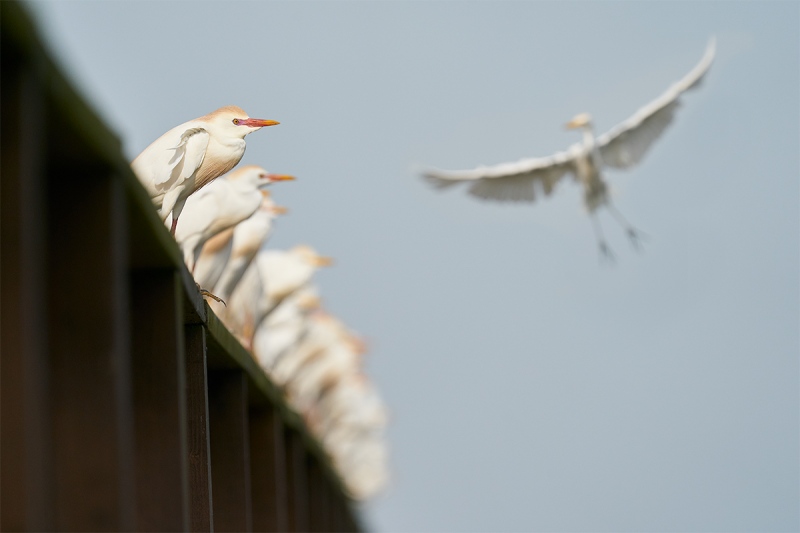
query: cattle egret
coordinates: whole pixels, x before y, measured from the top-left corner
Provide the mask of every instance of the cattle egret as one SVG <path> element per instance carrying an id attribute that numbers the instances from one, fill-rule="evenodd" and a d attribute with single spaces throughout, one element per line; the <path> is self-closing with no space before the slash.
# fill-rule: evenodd
<path id="1" fill-rule="evenodd" d="M 258 210 L 266 193 L 261 188 L 277 181 L 294 180 L 292 176 L 270 173 L 258 166 L 248 165 L 223 176 L 188 198 L 185 204 L 181 226 L 175 231 L 175 237 L 184 253 L 184 261 L 193 274 L 197 260 L 206 241 L 215 235 L 234 226 L 247 219 Z"/>
<path id="2" fill-rule="evenodd" d="M 288 211 L 285 207 L 275 204 L 267 191 L 262 191 L 263 197 L 259 209 L 247 219 L 209 239 L 202 248 L 194 272 L 195 280 L 202 286 L 212 288 L 224 299 L 228 297 L 236 283 L 258 249 L 270 234 L 273 220 Z"/>
<path id="3" fill-rule="evenodd" d="M 324 438 L 337 428 L 344 427 L 364 426 L 373 429 L 383 429 L 388 423 L 388 414 L 381 398 L 376 389 L 361 371 L 344 376 L 339 379 L 324 385 L 316 409 L 316 417 L 312 419 L 314 430 Z"/>
<path id="4" fill-rule="evenodd" d="M 309 316 L 301 342 L 290 351 L 277 360 L 271 373 L 273 380 L 278 384 L 283 386 L 290 382 L 300 371 L 302 367 L 314 359 L 322 356 L 329 347 L 338 343 L 348 333 L 343 323 L 331 315 L 323 312 L 318 312 Z"/>
<path id="5" fill-rule="evenodd" d="M 610 258 L 611 253 L 603 237 L 594 211 L 604 205 L 625 229 L 633 244 L 638 247 L 639 232 L 627 222 L 610 202 L 607 186 L 601 172 L 602 168 L 627 169 L 639 163 L 648 149 L 664 131 L 674 118 L 682 93 L 698 86 L 711 65 L 715 54 L 715 41 L 712 37 L 700 62 L 686 75 L 660 96 L 635 112 L 632 116 L 596 139 L 593 133 L 591 116 L 587 113 L 579 114 L 565 126 L 570 129 L 581 129 L 583 136 L 582 142 L 574 144 L 565 151 L 556 153 L 548 157 L 523 159 L 519 161 L 491 166 L 482 166 L 472 170 L 450 171 L 431 169 L 423 172 L 424 177 L 435 187 L 442 189 L 464 182 L 471 183 L 468 193 L 480 199 L 503 201 L 534 202 L 537 188 L 549 195 L 563 175 L 570 174 L 583 186 L 585 206 L 592 217 L 601 254 Z"/>
<path id="6" fill-rule="evenodd" d="M 361 372 L 345 374 L 322 391 L 315 409 L 308 418 L 313 431 L 319 436 L 345 481 L 347 488 L 356 499 L 364 499 L 372 496 L 384 486 L 388 480 L 387 447 L 383 433 L 388 421 L 386 409 L 378 393 Z"/>
<path id="7" fill-rule="evenodd" d="M 363 351 L 360 344 L 353 342 L 345 335 L 328 344 L 324 350 L 301 366 L 286 384 L 286 392 L 292 404 L 302 412 L 309 412 L 315 405 L 320 396 L 325 384 L 342 380 L 346 375 L 355 373 L 360 370 Z"/>
<path id="8" fill-rule="evenodd" d="M 231 170 L 241 159 L 246 149 L 245 136 L 264 127 L 278 125 L 277 121 L 251 118 L 238 106 L 226 106 L 204 116 L 172 128 L 143 150 L 131 163 L 132 169 L 151 197 L 163 220 L 172 215 L 171 233 L 174 235 L 178 220 L 187 198 L 195 191 Z"/>
<path id="9" fill-rule="evenodd" d="M 248 219 L 237 225 L 233 232 L 228 254 L 224 259 L 221 272 L 213 282 L 214 289 L 222 298 L 227 299 L 231 294 L 258 251 L 267 242 L 272 230 L 272 223 L 276 216 L 287 213 L 287 209 L 276 205 L 269 198 L 265 197 L 259 210 Z M 201 262 L 203 258 L 205 250 L 201 254 Z"/>
<path id="10" fill-rule="evenodd" d="M 264 318 L 255 330 L 252 344 L 253 354 L 260 365 L 266 372 L 271 373 L 276 361 L 286 352 L 298 344 L 306 331 L 309 316 L 320 308 L 321 304 L 317 289 L 313 286 L 306 286 L 289 295 Z"/>
<path id="11" fill-rule="evenodd" d="M 231 305 L 222 317 L 226 325 L 240 340 L 246 348 L 251 349 L 253 336 L 262 319 L 285 298 L 294 292 L 309 284 L 314 273 L 318 268 L 330 265 L 332 260 L 319 254 L 309 246 L 299 245 L 288 251 L 260 249 L 230 296 Z"/>

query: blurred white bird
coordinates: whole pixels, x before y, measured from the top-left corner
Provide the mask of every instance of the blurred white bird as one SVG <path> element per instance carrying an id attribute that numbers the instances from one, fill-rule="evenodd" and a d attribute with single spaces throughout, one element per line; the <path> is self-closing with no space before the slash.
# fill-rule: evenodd
<path id="1" fill-rule="evenodd" d="M 143 150 L 130 165 L 158 209 L 163 221 L 170 213 L 172 217 L 171 233 L 174 234 L 181 211 L 188 196 L 216 178 L 228 172 L 241 160 L 246 148 L 245 136 L 263 127 L 277 125 L 277 121 L 251 118 L 238 106 L 226 106 L 204 116 L 172 128 Z"/>
<path id="2" fill-rule="evenodd" d="M 306 361 L 286 383 L 285 388 L 290 402 L 299 410 L 304 413 L 310 413 L 315 407 L 321 396 L 324 389 L 332 384 L 360 371 L 364 351 L 363 346 L 350 332 L 344 331 L 342 336 L 330 343 L 319 353 L 314 357 Z"/>
<path id="3" fill-rule="evenodd" d="M 340 341 L 347 332 L 345 325 L 335 317 L 325 312 L 315 312 L 308 317 L 305 330 L 301 340 L 292 350 L 282 356 L 275 362 L 270 374 L 274 382 L 280 386 L 284 386 L 300 373 L 300 369 L 315 358 L 323 356 L 326 350 Z"/>
<path id="4" fill-rule="evenodd" d="M 321 397 L 314 409 L 306 418 L 315 434 L 320 438 L 340 471 L 351 494 L 357 499 L 364 499 L 372 496 L 384 486 L 388 479 L 388 449 L 384 435 L 388 420 L 388 414 L 381 398 L 362 372 L 345 374 L 321 391 Z"/>
<path id="5" fill-rule="evenodd" d="M 605 182 L 601 173 L 602 168 L 627 169 L 639 163 L 648 149 L 670 124 L 679 105 L 679 98 L 686 91 L 698 86 L 712 63 L 715 53 L 715 41 L 712 37 L 700 62 L 685 76 L 660 96 L 637 111 L 629 118 L 595 139 L 590 114 L 580 113 L 565 126 L 569 129 L 582 129 L 583 141 L 548 157 L 523 159 L 519 161 L 492 166 L 482 166 L 472 170 L 452 171 L 433 169 L 423 171 L 423 175 L 433 186 L 442 189 L 465 182 L 471 183 L 467 193 L 481 199 L 504 201 L 534 202 L 537 188 L 549 196 L 559 180 L 566 174 L 570 174 L 582 184 L 584 192 L 584 203 L 592 218 L 601 253 L 610 259 L 611 253 L 603 237 L 594 211 L 604 205 L 626 230 L 634 246 L 638 246 L 639 232 L 626 221 L 611 203 Z"/>
<path id="6" fill-rule="evenodd" d="M 261 321 L 271 311 L 286 297 L 310 283 L 313 275 L 318 268 L 332 264 L 332 259 L 320 255 L 309 246 L 299 245 L 287 251 L 260 249 L 230 296 L 230 304 L 221 319 L 247 349 L 251 349 L 253 336 Z"/>
<path id="7" fill-rule="evenodd" d="M 316 287 L 309 285 L 301 288 L 285 298 L 262 320 L 255 330 L 252 346 L 253 355 L 265 371 L 270 375 L 277 360 L 286 352 L 298 344 L 306 331 L 310 315 L 319 309 L 321 302 Z"/>
<path id="8" fill-rule="evenodd" d="M 294 180 L 293 176 L 270 173 L 258 166 L 249 165 L 233 171 L 217 179 L 188 198 L 185 204 L 181 227 L 176 229 L 175 238 L 183 250 L 185 262 L 192 274 L 204 244 L 213 236 L 246 220 L 258 210 L 266 193 L 261 188 L 278 181 Z"/>
<path id="9" fill-rule="evenodd" d="M 218 259 L 222 267 L 220 272 L 209 284 L 221 298 L 228 299 L 258 251 L 267 241 L 271 233 L 273 220 L 279 215 L 287 212 L 286 208 L 276 205 L 268 196 L 262 200 L 261 208 L 248 219 L 240 223 L 234 228 L 230 245 L 225 256 Z M 201 263 L 204 259 L 205 248 L 201 253 Z"/>
<path id="10" fill-rule="evenodd" d="M 268 191 L 261 190 L 263 196 L 259 208 L 247 219 L 207 240 L 202 249 L 195 267 L 194 278 L 202 286 L 212 288 L 221 298 L 226 299 L 259 248 L 270 234 L 273 220 L 288 211 L 285 207 L 275 204 Z M 222 290 L 229 285 L 230 289 Z"/>

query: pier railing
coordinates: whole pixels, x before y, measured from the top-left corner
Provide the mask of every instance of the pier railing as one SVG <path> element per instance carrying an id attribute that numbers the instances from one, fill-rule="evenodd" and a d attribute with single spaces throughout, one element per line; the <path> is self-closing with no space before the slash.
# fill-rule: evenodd
<path id="1" fill-rule="evenodd" d="M 4 531 L 357 531 L 359 527 L 353 505 L 324 451 L 259 367 L 203 302 L 174 242 L 121 154 L 119 141 L 66 79 L 47 52 L 23 6 L 5 0 L 0 2 L 2 30 L 2 177 L 0 183 L 0 423 L 0 527 Z"/>

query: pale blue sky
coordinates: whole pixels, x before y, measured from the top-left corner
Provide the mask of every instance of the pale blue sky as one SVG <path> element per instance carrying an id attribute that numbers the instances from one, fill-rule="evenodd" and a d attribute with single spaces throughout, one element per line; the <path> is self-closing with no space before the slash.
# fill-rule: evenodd
<path id="1" fill-rule="evenodd" d="M 797 531 L 800 494 L 799 294 L 800 5 L 795 2 L 59 2 L 35 4 L 54 51 L 77 84 L 121 138 L 129 159 L 170 127 L 228 104 L 241 105 L 251 116 L 279 120 L 282 125 L 251 135 L 243 162 L 298 176 L 300 181 L 273 188 L 276 199 L 292 210 L 275 231 L 274 247 L 307 242 L 338 261 L 318 279 L 327 306 L 370 341 L 369 369 L 391 409 L 392 486 L 366 508 L 368 523 L 379 531 Z M 688 94 L 675 122 L 636 170 L 608 175 L 619 210 L 650 236 L 643 254 L 634 252 L 610 217 L 600 215 L 618 264 L 602 267 L 577 186 L 565 180 L 552 198 L 532 206 L 481 204 L 459 191 L 433 192 L 412 171 L 416 164 L 461 168 L 551 154 L 578 139 L 561 125 L 578 112 L 590 111 L 600 132 L 622 121 L 697 63 L 711 34 L 718 37 L 718 57 L 701 89 Z"/>

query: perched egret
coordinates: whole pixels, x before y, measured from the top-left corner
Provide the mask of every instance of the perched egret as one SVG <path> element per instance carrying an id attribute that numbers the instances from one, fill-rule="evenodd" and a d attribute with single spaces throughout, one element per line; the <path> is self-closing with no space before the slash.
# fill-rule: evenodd
<path id="1" fill-rule="evenodd" d="M 204 116 L 172 128 L 143 150 L 131 163 L 132 169 L 151 197 L 163 220 L 172 215 L 171 232 L 174 236 L 178 220 L 187 198 L 195 191 L 231 170 L 241 159 L 246 149 L 245 136 L 266 126 L 278 125 L 277 121 L 251 118 L 238 106 L 226 106 Z"/>
<path id="2" fill-rule="evenodd" d="M 265 316 L 277 306 L 286 297 L 310 283 L 313 275 L 318 268 L 330 265 L 332 260 L 319 254 L 309 246 L 299 245 L 287 251 L 260 249 L 230 296 L 231 304 L 222 318 L 225 324 L 240 340 L 246 348 L 251 349 L 254 333 Z"/>
<path id="3" fill-rule="evenodd" d="M 267 241 L 271 233 L 273 220 L 279 215 L 286 214 L 287 208 L 277 205 L 266 195 L 259 209 L 248 219 L 236 225 L 233 231 L 227 250 L 223 250 L 224 256 L 214 260 L 217 263 L 214 268 L 219 270 L 209 282 L 209 286 L 213 286 L 215 291 L 221 298 L 226 299 L 230 296 L 247 268 L 258 251 Z M 205 247 L 201 253 L 200 265 L 207 259 Z"/>
<path id="4" fill-rule="evenodd" d="M 183 221 L 180 227 L 176 229 L 175 237 L 184 253 L 184 259 L 189 270 L 193 273 L 202 248 L 206 241 L 217 234 L 234 226 L 247 219 L 258 210 L 266 193 L 262 188 L 277 181 L 294 180 L 293 176 L 270 173 L 258 166 L 249 165 L 233 171 L 214 181 L 187 199 L 183 211 Z"/>
<path id="5" fill-rule="evenodd" d="M 558 152 L 548 157 L 523 159 L 516 162 L 475 168 L 471 170 L 451 171 L 430 169 L 423 172 L 424 177 L 435 187 L 442 189 L 465 182 L 471 183 L 467 193 L 481 199 L 503 201 L 532 202 L 536 199 L 536 188 L 548 196 L 564 175 L 570 174 L 583 186 L 585 207 L 591 215 L 601 253 L 608 258 L 612 255 L 603 237 L 595 211 L 604 205 L 626 230 L 634 246 L 638 246 L 639 232 L 625 220 L 611 202 L 602 172 L 603 167 L 626 169 L 639 163 L 648 149 L 670 124 L 679 105 L 680 96 L 686 91 L 698 86 L 711 65 L 715 54 L 715 41 L 712 37 L 700 62 L 686 75 L 660 96 L 635 112 L 631 117 L 595 139 L 591 116 L 587 113 L 578 114 L 565 126 L 569 129 L 581 129 L 583 136 L 582 142 L 574 144 L 565 151 Z"/>
<path id="6" fill-rule="evenodd" d="M 286 352 L 298 344 L 306 331 L 310 315 L 318 310 L 321 304 L 317 289 L 311 285 L 307 285 L 283 299 L 259 324 L 254 333 L 252 345 L 253 354 L 263 369 L 270 374 L 277 360 Z"/>
<path id="7" fill-rule="evenodd" d="M 309 315 L 305 326 L 305 330 L 301 340 L 293 349 L 283 355 L 276 361 L 271 370 L 271 376 L 274 382 L 281 386 L 285 386 L 299 373 L 301 368 L 314 359 L 322 356 L 329 347 L 339 342 L 346 333 L 346 329 L 343 323 L 330 314 L 321 311 Z"/>
<path id="8" fill-rule="evenodd" d="M 285 385 L 286 393 L 291 403 L 300 411 L 306 413 L 311 411 L 315 406 L 321 395 L 325 385 L 342 379 L 347 375 L 354 374 L 360 371 L 363 353 L 362 344 L 353 342 L 346 336 L 342 336 L 326 346 L 322 352 L 302 365 Z"/>

